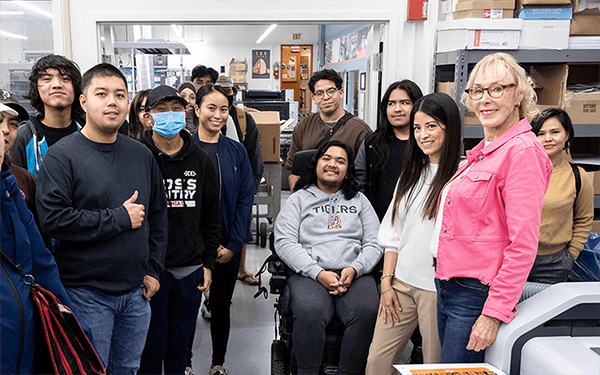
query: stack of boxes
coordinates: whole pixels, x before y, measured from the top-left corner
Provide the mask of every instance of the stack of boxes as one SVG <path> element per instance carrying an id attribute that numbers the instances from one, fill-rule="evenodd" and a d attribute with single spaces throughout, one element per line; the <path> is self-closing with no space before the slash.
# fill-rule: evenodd
<path id="1" fill-rule="evenodd" d="M 483 43 L 468 43 L 458 48 L 479 49 L 569 49 L 569 36 L 600 36 L 600 0 L 442 0 L 439 17 L 438 34 L 443 38 L 447 30 L 461 30 L 468 34 L 470 29 L 479 30 L 482 36 L 486 33 L 490 35 L 501 33 L 505 39 L 496 46 Z M 449 50 L 445 45 L 438 43 L 440 47 L 437 52 L 445 52 Z M 515 32 L 518 39 L 515 46 L 514 39 Z M 521 21 L 510 20 L 513 16 Z M 472 37 L 477 38 L 476 32 Z M 457 36 L 453 34 L 452 39 Z"/>
<path id="2" fill-rule="evenodd" d="M 246 58 L 242 61 L 236 61 L 235 58 L 232 58 L 229 65 L 229 75 L 232 79 L 234 83 L 239 84 L 246 83 L 246 76 L 248 64 Z"/>
<path id="3" fill-rule="evenodd" d="M 456 3 L 453 14 L 453 19 L 478 18 L 487 18 L 491 19 L 508 18 L 513 18 L 513 15 L 515 7 L 515 0 L 456 0 Z"/>

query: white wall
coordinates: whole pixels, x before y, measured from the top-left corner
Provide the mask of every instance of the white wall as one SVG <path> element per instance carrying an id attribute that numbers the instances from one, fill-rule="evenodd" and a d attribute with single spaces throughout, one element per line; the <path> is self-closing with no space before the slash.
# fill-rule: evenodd
<path id="1" fill-rule="evenodd" d="M 437 21 L 437 1 L 430 1 L 430 21 L 405 23 L 406 1 L 392 0 L 329 0 L 319 1 L 297 0 L 293 1 L 227 0 L 218 1 L 202 0 L 131 0 L 127 1 L 107 0 L 100 1 L 90 0 L 70 0 L 73 57 L 84 71 L 99 62 L 99 38 L 96 26 L 98 22 L 178 22 L 228 24 L 244 22 L 290 22 L 304 24 L 315 23 L 369 23 L 386 22 L 386 49 L 383 66 L 383 83 L 384 87 L 396 80 L 404 78 L 412 79 L 420 85 L 424 92 L 430 92 L 432 88 L 434 43 L 435 39 L 435 25 Z M 375 123 L 373 118 L 367 119 L 369 123 Z M 376 106 L 375 102 L 368 106 Z"/>

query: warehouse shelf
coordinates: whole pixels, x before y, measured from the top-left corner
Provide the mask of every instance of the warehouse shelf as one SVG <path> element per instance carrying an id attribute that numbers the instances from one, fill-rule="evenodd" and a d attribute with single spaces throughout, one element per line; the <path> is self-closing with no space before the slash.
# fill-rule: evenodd
<path id="1" fill-rule="evenodd" d="M 436 53 L 434 62 L 436 70 L 435 77 L 436 82 L 454 81 L 454 99 L 458 104 L 462 118 L 464 118 L 465 106 L 460 103 L 460 98 L 466 87 L 470 70 L 477 62 L 490 53 L 499 52 L 495 50 L 462 50 Z M 588 63 L 600 63 L 600 55 L 597 50 L 583 49 L 549 50 L 506 50 L 500 51 L 512 55 L 518 62 L 526 67 L 535 64 Z M 576 138 L 595 137 L 600 137 L 600 124 L 574 124 Z M 465 125 L 463 129 L 463 138 L 470 139 L 483 138 L 483 130 L 481 126 Z"/>

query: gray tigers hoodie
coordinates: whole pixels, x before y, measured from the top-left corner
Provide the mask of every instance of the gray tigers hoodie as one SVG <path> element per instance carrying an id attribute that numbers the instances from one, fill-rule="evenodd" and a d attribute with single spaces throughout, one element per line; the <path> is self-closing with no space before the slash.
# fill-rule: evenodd
<path id="1" fill-rule="evenodd" d="M 274 230 L 275 238 L 275 250 L 279 257 L 293 270 L 303 276 L 315 279 L 321 270 L 336 271 L 351 266 L 357 271 L 357 278 L 371 271 L 378 262 L 384 251 L 377 243 L 379 221 L 375 211 L 366 197 L 361 192 L 348 201 L 340 191 L 331 195 L 324 192 L 313 184 L 306 189 L 301 189 L 290 196 L 277 217 Z"/>

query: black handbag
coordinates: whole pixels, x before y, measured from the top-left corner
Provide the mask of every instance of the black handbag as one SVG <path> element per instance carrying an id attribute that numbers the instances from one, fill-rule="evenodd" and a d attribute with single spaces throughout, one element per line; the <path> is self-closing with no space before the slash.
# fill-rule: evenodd
<path id="1" fill-rule="evenodd" d="M 1 248 L 2 255 L 18 272 L 22 278 L 24 283 L 30 286 L 32 298 L 36 306 L 36 324 L 37 342 L 35 354 L 35 371 L 39 374 L 107 374 L 100 359 L 72 311 L 60 302 L 56 296 L 35 282 L 34 276 L 23 272 L 21 266 L 10 258 Z"/>

